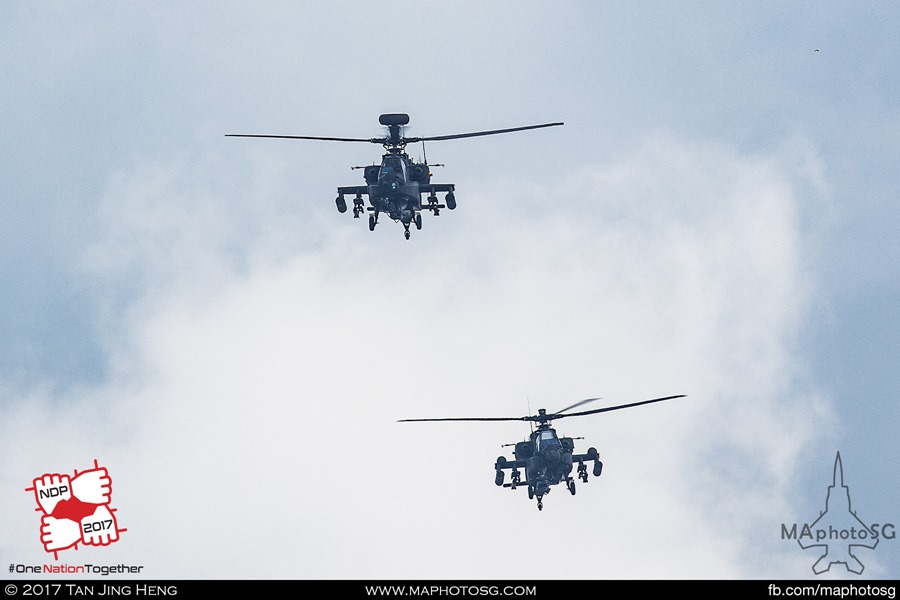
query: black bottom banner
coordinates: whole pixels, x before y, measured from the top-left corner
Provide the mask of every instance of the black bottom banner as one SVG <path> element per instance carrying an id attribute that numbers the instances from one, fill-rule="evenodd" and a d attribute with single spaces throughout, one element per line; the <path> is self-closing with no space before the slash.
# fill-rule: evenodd
<path id="1" fill-rule="evenodd" d="M 738 591 L 752 598 L 773 598 L 798 596 L 832 598 L 869 598 L 895 600 L 896 581 L 842 581 L 690 580 L 564 580 L 502 581 L 360 580 L 99 580 L 53 581 L 8 580 L 1 583 L 3 591 L 1 598 L 162 597 L 185 599 L 238 595 L 242 596 L 263 595 L 267 597 L 315 595 L 319 597 L 382 598 L 550 598 L 556 595 L 587 591 L 589 585 L 591 594 L 611 593 L 671 595 L 676 592 L 733 594 Z"/>

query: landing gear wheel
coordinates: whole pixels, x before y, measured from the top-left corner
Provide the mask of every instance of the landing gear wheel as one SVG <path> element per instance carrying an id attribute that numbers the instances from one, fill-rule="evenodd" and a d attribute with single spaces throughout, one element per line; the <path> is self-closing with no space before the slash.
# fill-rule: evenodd
<path id="1" fill-rule="evenodd" d="M 415 218 L 415 225 L 417 229 L 417 230 L 421 230 L 422 226 L 422 219 L 421 214 L 417 214 Z"/>
<path id="2" fill-rule="evenodd" d="M 574 480 L 570 480 L 568 483 L 568 488 L 570 492 L 573 497 L 576 493 L 576 488 Z"/>
<path id="3" fill-rule="evenodd" d="M 370 231 L 374 231 L 376 224 L 376 220 L 374 215 L 370 215 L 369 218 L 369 227 Z"/>
<path id="4" fill-rule="evenodd" d="M 530 483 L 527 488 L 528 492 L 528 496 L 529 500 L 530 500 L 534 498 L 534 489 L 533 487 Z"/>

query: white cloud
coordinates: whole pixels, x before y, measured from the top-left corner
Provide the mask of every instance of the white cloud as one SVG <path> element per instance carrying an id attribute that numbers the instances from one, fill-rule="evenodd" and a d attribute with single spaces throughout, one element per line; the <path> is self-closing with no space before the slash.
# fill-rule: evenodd
<path id="1" fill-rule="evenodd" d="M 614 161 L 559 178 L 512 186 L 495 180 L 471 185 L 458 210 L 432 218 L 406 243 L 399 226 L 385 221 L 374 234 L 345 215 L 299 224 L 278 214 L 280 185 L 233 190 L 234 198 L 254 195 L 256 204 L 231 209 L 216 190 L 194 190 L 184 168 L 164 167 L 121 174 L 110 186 L 109 221 L 119 225 L 88 258 L 109 257 L 107 276 L 126 279 L 129 268 L 148 269 L 155 275 L 144 281 L 111 352 L 120 373 L 102 388 L 78 391 L 65 412 L 47 411 L 48 393 L 25 400 L 3 423 L 3 450 L 35 457 L 4 469 L 4 476 L 28 480 L 42 469 L 71 469 L 96 457 L 111 467 L 122 521 L 130 530 L 103 556 L 145 564 L 150 577 L 430 578 L 789 577 L 773 523 L 788 518 L 790 483 L 802 450 L 827 419 L 827 404 L 799 381 L 794 339 L 805 312 L 809 283 L 802 261 L 805 245 L 796 219 L 797 189 L 811 184 L 793 145 L 764 157 L 745 157 L 724 146 L 688 146 L 660 135 Z M 524 494 L 494 488 L 491 466 L 501 447 L 528 434 L 525 424 L 396 424 L 399 418 L 455 416 L 520 416 L 541 407 L 555 409 L 596 394 L 612 405 L 680 392 L 688 398 L 622 412 L 556 422 L 559 431 L 598 448 L 606 463 L 604 476 L 579 487 L 576 498 L 554 489 L 540 514 Z M 21 537 L 3 552 L 18 557 L 41 555 L 35 539 Z M 65 455 L 56 455 L 34 435 L 48 430 L 66 438 Z M 284 234 L 293 224 L 314 236 L 314 248 Z M 22 517 L 6 510 L 4 525 Z"/>

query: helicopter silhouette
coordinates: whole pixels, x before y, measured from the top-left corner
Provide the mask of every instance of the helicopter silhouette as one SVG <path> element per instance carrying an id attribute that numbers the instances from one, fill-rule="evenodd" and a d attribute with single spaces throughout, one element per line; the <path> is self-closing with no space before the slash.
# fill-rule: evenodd
<path id="1" fill-rule="evenodd" d="M 548 415 L 545 409 L 539 409 L 537 415 L 518 417 L 431 418 L 417 419 L 403 419 L 397 422 L 472 421 L 525 421 L 538 424 L 527 440 L 503 446 L 514 446 L 514 460 L 509 460 L 503 456 L 498 457 L 495 466 L 495 485 L 515 489 L 521 486 L 527 486 L 529 500 L 536 498 L 538 511 L 543 510 L 543 496 L 550 494 L 550 487 L 564 482 L 572 496 L 576 493 L 575 481 L 571 474 L 573 467 L 577 464 L 576 476 L 585 483 L 589 480 L 586 461 L 593 461 L 592 473 L 596 478 L 601 475 L 603 466 L 596 448 L 590 447 L 585 454 L 574 454 L 574 440 L 583 438 L 559 437 L 550 421 L 570 417 L 591 415 L 684 397 L 684 395 L 675 395 L 632 403 L 573 413 L 562 414 L 569 410 L 600 399 L 594 398 L 583 400 Z M 511 483 L 504 483 L 506 469 L 511 470 Z M 525 469 L 524 480 L 520 469 Z"/>
<path id="2" fill-rule="evenodd" d="M 385 151 L 380 165 L 358 166 L 350 168 L 363 170 L 365 185 L 338 187 L 335 203 L 339 212 L 345 213 L 348 207 L 344 195 L 353 195 L 353 217 L 358 218 L 365 212 L 369 212 L 369 229 L 373 232 L 382 214 L 403 225 L 406 240 L 410 239 L 410 227 L 413 223 L 418 231 L 422 226 L 421 211 L 432 211 L 436 217 L 443 208 L 456 209 L 455 184 L 431 184 L 431 167 L 445 166 L 441 164 L 429 165 L 424 154 L 424 142 L 456 139 L 491 135 L 563 125 L 561 122 L 476 132 L 424 137 L 404 137 L 402 128 L 409 124 L 409 115 L 402 113 L 381 114 L 378 121 L 388 129 L 386 137 L 368 138 L 353 138 L 291 135 L 225 134 L 229 137 L 273 138 L 349 142 L 364 142 L 384 145 Z M 404 149 L 408 143 L 423 142 L 423 161 L 418 162 L 410 158 Z M 437 193 L 446 193 L 443 204 L 439 203 Z M 363 198 L 364 194 L 368 199 L 370 206 L 366 207 Z M 422 194 L 428 194 L 426 203 L 422 203 Z"/>

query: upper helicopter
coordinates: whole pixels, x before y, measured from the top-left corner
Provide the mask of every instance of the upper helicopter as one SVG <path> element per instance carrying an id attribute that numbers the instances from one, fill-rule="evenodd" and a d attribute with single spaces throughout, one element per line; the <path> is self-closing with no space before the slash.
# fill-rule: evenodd
<path id="1" fill-rule="evenodd" d="M 429 165 L 423 151 L 422 163 L 411 159 L 405 151 L 407 143 L 423 142 L 423 150 L 425 141 L 438 141 L 491 135 L 563 125 L 561 122 L 476 132 L 424 137 L 407 137 L 403 135 L 403 127 L 409 124 L 409 115 L 401 113 L 380 114 L 379 122 L 388 129 L 386 137 L 370 138 L 354 138 L 284 135 L 238 134 L 225 134 L 230 137 L 250 137 L 375 143 L 383 145 L 386 151 L 380 166 L 376 164 L 352 169 L 362 169 L 366 185 L 337 187 L 336 207 L 341 214 L 348 210 L 344 194 L 353 194 L 353 214 L 356 219 L 364 212 L 369 211 L 369 229 L 373 232 L 381 214 L 386 214 L 390 219 L 403 224 L 406 239 L 410 239 L 410 225 L 414 223 L 417 230 L 422 228 L 421 210 L 431 210 L 436 217 L 442 208 L 456 209 L 455 184 L 431 184 L 431 166 L 444 166 L 439 164 Z M 439 204 L 437 192 L 447 193 L 444 198 L 445 204 Z M 421 197 L 423 193 L 428 193 L 427 202 L 423 204 Z M 365 206 L 362 195 L 367 195 L 370 206 Z"/>
<path id="2" fill-rule="evenodd" d="M 540 409 L 537 415 L 518 417 L 446 418 L 403 419 L 398 422 L 449 421 L 526 421 L 538 424 L 527 440 L 504 446 L 514 446 L 514 458 L 512 462 L 503 456 L 498 457 L 495 466 L 495 485 L 513 489 L 526 484 L 529 499 L 536 498 L 538 511 L 543 509 L 543 496 L 549 493 L 551 486 L 563 483 L 572 495 L 576 494 L 575 479 L 570 475 L 574 464 L 578 465 L 576 475 L 585 483 L 589 482 L 586 461 L 593 461 L 592 472 L 595 477 L 601 476 L 603 466 L 596 448 L 590 447 L 585 454 L 574 454 L 574 440 L 583 438 L 559 437 L 555 429 L 551 427 L 551 421 L 567 417 L 591 415 L 684 397 L 684 395 L 675 395 L 632 403 L 573 413 L 563 414 L 567 411 L 600 398 L 586 399 L 548 415 L 545 409 Z M 511 483 L 504 483 L 506 469 L 511 469 Z M 525 479 L 522 478 L 521 468 L 525 469 Z"/>

